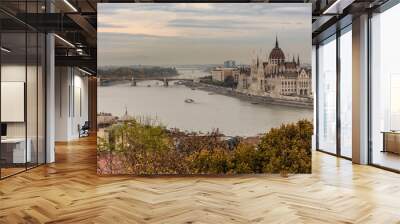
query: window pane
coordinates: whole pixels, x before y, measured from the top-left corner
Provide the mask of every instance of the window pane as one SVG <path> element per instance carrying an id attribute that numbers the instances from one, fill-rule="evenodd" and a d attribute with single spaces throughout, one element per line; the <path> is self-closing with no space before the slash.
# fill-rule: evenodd
<path id="1" fill-rule="evenodd" d="M 341 35 L 340 40 L 340 110 L 341 132 L 341 155 L 347 157 L 352 158 L 352 34 L 351 30 Z"/>
<path id="2" fill-rule="evenodd" d="M 45 35 L 39 32 L 38 39 L 39 37 L 38 44 L 38 164 L 42 164 L 45 163 L 45 59 L 46 55 L 45 50 Z"/>
<path id="3" fill-rule="evenodd" d="M 380 14 L 376 15 L 372 18 L 372 57 L 371 98 L 372 144 L 372 162 L 378 165 L 398 170 L 400 170 L 400 113 L 399 109 L 400 81 L 400 69 L 398 57 L 400 50 L 399 40 L 400 34 L 394 27 L 398 27 L 398 21 L 400 21 L 400 5 L 397 5 L 392 8 Z"/>
<path id="4" fill-rule="evenodd" d="M 27 133 L 28 149 L 30 148 L 31 153 L 29 154 L 30 158 L 28 161 L 28 168 L 33 167 L 37 165 L 37 134 L 38 130 L 37 121 L 37 92 L 38 94 L 37 81 L 38 77 L 37 76 L 38 71 L 37 68 L 37 60 L 38 62 L 37 53 L 37 32 L 27 32 L 27 47 L 28 51 L 27 60 L 27 79 L 26 83 L 27 89 L 26 97 L 27 109 Z"/>
<path id="5" fill-rule="evenodd" d="M 317 55 L 317 49 L 315 45 L 313 45 L 312 48 L 312 87 L 312 91 L 314 98 L 314 108 L 316 108 L 316 102 L 315 98 L 316 88 L 316 75 Z M 317 129 L 315 125 L 317 123 L 315 122 L 317 119 L 317 109 L 314 109 L 313 112 L 314 128 L 313 132 L 312 145 L 312 150 L 316 150 L 316 143 Z"/>
<path id="6" fill-rule="evenodd" d="M 1 104 L 0 108 L 1 112 L 2 135 L 1 144 L 1 172 L 2 178 L 25 170 L 26 161 L 30 162 L 30 148 L 26 141 L 25 99 L 26 83 L 26 32 L 18 32 L 12 33 L 1 33 L 1 47 L 8 50 L 1 50 Z"/>
<path id="7" fill-rule="evenodd" d="M 318 95 L 317 99 L 318 101 L 318 148 L 327 152 L 336 153 L 336 44 L 335 37 L 332 37 L 330 41 L 319 46 L 318 51 Z"/>
<path id="8" fill-rule="evenodd" d="M 2 140 L 0 146 L 0 178 L 8 176 L 35 166 L 39 163 L 44 163 L 45 159 L 45 73 L 44 64 L 45 66 L 45 35 L 3 12 L 0 12 L 0 30 L 1 57 L 0 63 L 1 69 L 1 103 L 0 110 L 2 115 L 1 119 L 2 127 Z M 13 14 L 17 15 L 17 17 L 22 16 L 26 13 L 43 13 L 45 10 L 45 0 L 36 0 L 34 1 L 0 1 L 0 7 Z"/>

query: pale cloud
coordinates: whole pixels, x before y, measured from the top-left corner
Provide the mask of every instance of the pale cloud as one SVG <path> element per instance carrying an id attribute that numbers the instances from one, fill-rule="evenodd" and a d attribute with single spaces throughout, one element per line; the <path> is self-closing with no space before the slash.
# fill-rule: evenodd
<path id="1" fill-rule="evenodd" d="M 172 13 L 164 12 L 157 12 L 159 13 L 143 11 L 125 10 L 120 10 L 118 15 L 102 16 L 100 13 L 99 18 L 99 25 L 98 32 L 114 32 L 119 33 L 138 34 L 147 35 L 170 36 L 176 36 L 178 31 L 177 29 L 169 28 L 166 23 L 170 20 L 176 19 L 176 15 Z M 123 26 L 123 28 L 119 27 L 102 27 L 101 24 L 103 23 L 110 24 L 114 24 L 118 26 Z"/>
<path id="2" fill-rule="evenodd" d="M 213 8 L 213 5 L 208 3 L 180 3 L 182 4 L 178 4 L 177 3 L 176 8 L 181 9 L 187 10 L 188 9 L 200 9 L 202 10 L 209 9 Z"/>
<path id="3" fill-rule="evenodd" d="M 146 3 L 142 4 L 98 4 L 98 31 L 100 51 L 99 60 L 101 65 L 103 62 L 112 63 L 161 64 L 188 63 L 212 63 L 220 63 L 223 58 L 233 58 L 245 62 L 249 62 L 249 52 L 254 49 L 262 49 L 266 51 L 273 47 L 275 35 L 278 35 L 285 50 L 293 55 L 297 52 L 308 61 L 311 50 L 311 12 L 309 4 L 269 4 L 261 3 L 233 4 L 203 3 L 195 4 L 191 3 L 167 4 Z M 118 61 L 113 62 L 113 54 L 125 55 L 128 59 L 124 60 L 120 57 Z M 113 38 L 120 39 L 118 44 L 122 47 L 112 47 Z M 218 49 L 218 53 L 212 52 L 214 49 Z M 213 56 L 207 56 L 207 52 L 213 54 Z M 124 48 L 122 43 L 127 43 Z M 106 55 L 100 54 L 107 51 Z"/>

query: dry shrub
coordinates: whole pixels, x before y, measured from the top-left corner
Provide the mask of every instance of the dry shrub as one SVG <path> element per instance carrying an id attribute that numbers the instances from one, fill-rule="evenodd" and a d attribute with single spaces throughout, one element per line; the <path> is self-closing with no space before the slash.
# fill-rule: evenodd
<path id="1" fill-rule="evenodd" d="M 313 127 L 312 123 L 306 120 L 301 120 L 294 124 L 283 125 L 279 128 L 274 128 L 262 137 L 261 141 L 258 147 L 263 165 L 262 171 L 266 173 L 311 173 L 311 140 L 313 131 Z"/>
<path id="2" fill-rule="evenodd" d="M 279 128 L 274 128 L 264 135 L 258 145 L 242 141 L 234 149 L 229 149 L 228 144 L 220 138 L 221 134 L 217 132 L 202 135 L 195 133 L 185 133 L 178 130 L 168 130 L 162 125 L 149 122 L 143 124 L 135 120 L 131 120 L 111 126 L 108 130 L 108 139 L 99 139 L 98 149 L 99 161 L 102 166 L 97 172 L 102 173 L 123 173 L 139 175 L 164 174 L 223 174 L 230 173 L 235 174 L 258 173 L 311 173 L 311 147 L 312 125 L 310 121 L 302 120 L 294 124 L 283 125 Z"/>

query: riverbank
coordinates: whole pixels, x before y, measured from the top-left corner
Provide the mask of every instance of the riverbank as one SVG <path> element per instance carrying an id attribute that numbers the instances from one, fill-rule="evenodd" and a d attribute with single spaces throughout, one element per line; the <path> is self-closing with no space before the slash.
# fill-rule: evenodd
<path id="1" fill-rule="evenodd" d="M 313 109 L 313 101 L 308 99 L 300 100 L 296 100 L 280 98 L 276 98 L 265 96 L 261 96 L 251 95 L 239 92 L 229 88 L 213 85 L 203 83 L 199 82 L 183 82 L 184 85 L 190 88 L 195 88 L 209 92 L 237 98 L 243 100 L 248 101 L 254 104 L 278 105 L 285 106 L 294 107 L 298 108 Z"/>

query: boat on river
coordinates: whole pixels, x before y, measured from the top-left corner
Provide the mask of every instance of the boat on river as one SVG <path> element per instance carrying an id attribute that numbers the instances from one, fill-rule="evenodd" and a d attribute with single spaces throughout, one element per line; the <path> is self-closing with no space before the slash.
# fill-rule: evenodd
<path id="1" fill-rule="evenodd" d="M 187 103 L 193 103 L 195 101 L 192 99 L 188 98 L 187 100 L 186 98 L 184 102 Z"/>

